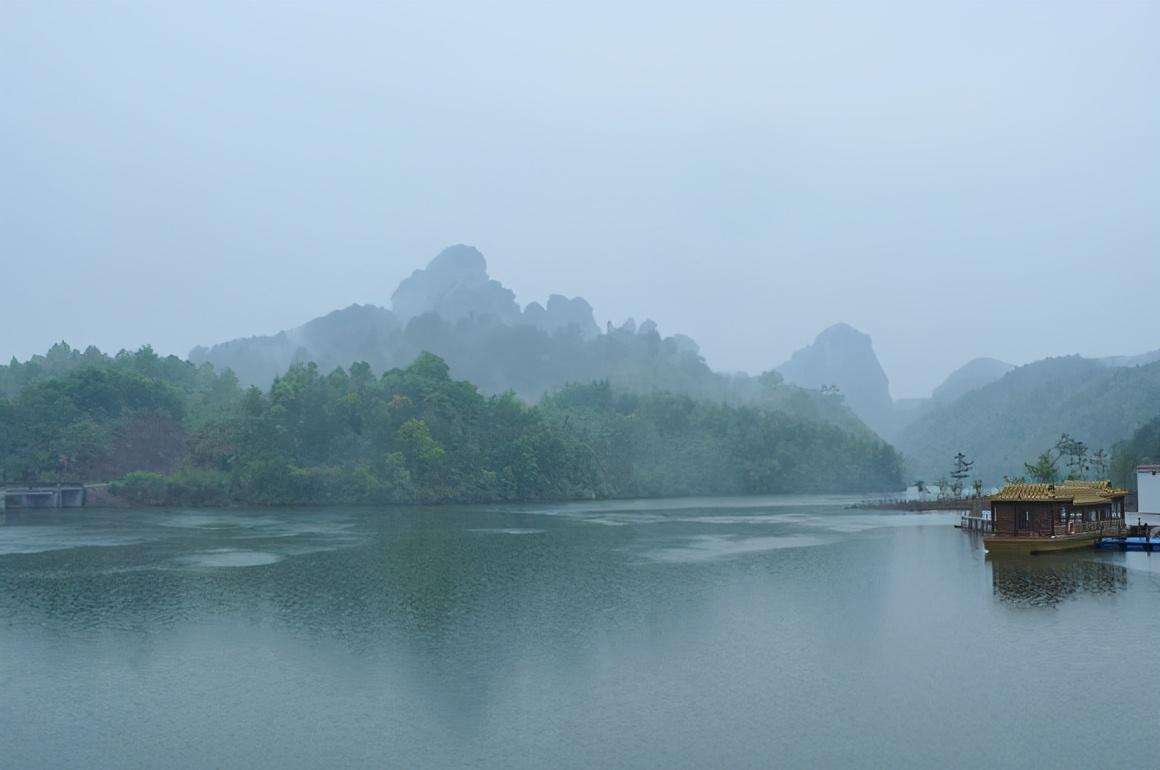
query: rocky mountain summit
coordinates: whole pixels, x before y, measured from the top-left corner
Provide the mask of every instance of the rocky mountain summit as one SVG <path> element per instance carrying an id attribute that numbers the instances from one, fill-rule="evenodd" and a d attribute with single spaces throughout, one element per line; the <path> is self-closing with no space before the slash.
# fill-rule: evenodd
<path id="1" fill-rule="evenodd" d="M 552 294 L 544 305 L 534 301 L 522 310 L 515 300 L 515 293 L 488 275 L 486 257 L 473 246 L 458 244 L 442 250 L 425 268 L 417 269 L 400 283 L 391 296 L 391 308 L 355 304 L 276 334 L 241 338 L 207 347 L 199 345 L 188 356 L 194 363 L 211 362 L 218 368 L 231 368 L 243 383 L 265 386 L 295 362 L 313 361 L 325 370 L 363 360 L 380 370 L 405 363 L 414 346 L 407 344 L 409 324 L 428 316 L 432 317 L 416 326 L 419 331 L 436 324 L 518 327 L 526 325 L 550 334 L 572 333 L 589 340 L 600 333 L 591 306 L 582 298 Z"/>
<path id="2" fill-rule="evenodd" d="M 806 388 L 830 390 L 836 387 L 852 410 L 871 427 L 881 433 L 891 424 L 893 404 L 889 389 L 889 381 L 874 351 L 871 337 L 844 323 L 837 323 L 822 331 L 811 344 L 797 351 L 776 370 L 789 382 Z"/>

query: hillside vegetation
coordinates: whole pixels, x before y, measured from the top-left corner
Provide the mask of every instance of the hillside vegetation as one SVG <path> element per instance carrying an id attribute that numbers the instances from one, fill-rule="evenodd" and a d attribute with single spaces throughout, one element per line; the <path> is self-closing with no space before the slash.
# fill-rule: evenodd
<path id="1" fill-rule="evenodd" d="M 1016 368 L 998 380 L 923 415 L 901 432 L 894 445 L 905 455 L 910 472 L 920 478 L 935 479 L 946 473 L 955 453 L 961 451 L 976 460 L 975 474 L 989 482 L 997 482 L 1004 474 L 1019 474 L 1024 464 L 1052 446 L 1061 434 L 1070 434 L 1093 448 L 1110 448 L 1160 413 L 1160 362 L 1138 367 L 1113 368 L 1095 360 L 1072 356 L 1044 360 Z"/>
<path id="2" fill-rule="evenodd" d="M 1118 485 L 1128 488 L 1135 488 L 1137 483 L 1136 467 L 1142 464 L 1160 464 L 1160 415 L 1140 427 L 1132 436 L 1116 445 L 1112 455 L 1112 478 Z"/>
<path id="3" fill-rule="evenodd" d="M 638 496 L 892 490 L 901 484 L 901 461 L 895 450 L 871 435 L 770 410 L 706 403 L 672 393 L 626 394 L 606 382 L 566 386 L 533 407 L 509 393 L 485 397 L 469 382 L 453 379 L 444 360 L 423 352 L 408 366 L 376 375 L 366 362 L 325 374 L 314 364 L 295 364 L 266 390 L 242 389 L 231 373 L 159 356 L 149 349 L 108 357 L 93 349 L 80 353 L 62 345 L 35 362 L 0 368 L 0 380 L 11 394 L 0 400 L 0 474 L 9 479 L 118 480 L 112 489 L 127 499 L 143 503 L 222 504 L 373 503 L 548 500 Z"/>

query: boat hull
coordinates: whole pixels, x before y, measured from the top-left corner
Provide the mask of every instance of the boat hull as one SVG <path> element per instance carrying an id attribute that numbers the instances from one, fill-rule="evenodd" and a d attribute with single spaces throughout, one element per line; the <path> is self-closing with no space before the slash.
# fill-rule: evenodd
<path id="1" fill-rule="evenodd" d="M 1031 554 L 1046 553 L 1083 548 L 1092 548 L 1101 537 L 1100 531 L 1067 535 L 1031 537 L 1026 536 L 990 535 L 983 538 L 984 547 L 991 553 Z"/>

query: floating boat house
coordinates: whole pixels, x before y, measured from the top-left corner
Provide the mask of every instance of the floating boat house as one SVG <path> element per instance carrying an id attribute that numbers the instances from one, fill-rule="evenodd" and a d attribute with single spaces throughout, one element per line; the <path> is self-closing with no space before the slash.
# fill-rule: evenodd
<path id="1" fill-rule="evenodd" d="M 1124 500 L 1128 490 L 1113 488 L 1109 481 L 1067 481 L 1056 484 L 1036 483 L 1008 484 L 990 498 L 994 532 L 983 540 L 989 551 L 1014 550 L 1033 553 L 1079 547 L 1093 544 L 1099 537 L 1120 535 L 1126 527 L 1124 520 Z"/>

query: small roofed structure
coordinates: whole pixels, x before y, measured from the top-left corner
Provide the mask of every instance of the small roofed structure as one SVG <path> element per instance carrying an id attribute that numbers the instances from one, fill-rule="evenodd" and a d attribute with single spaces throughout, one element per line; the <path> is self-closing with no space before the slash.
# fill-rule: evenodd
<path id="1" fill-rule="evenodd" d="M 991 505 L 994 534 L 1003 537 L 1052 537 L 1105 532 L 1118 534 L 1123 527 L 1125 490 L 1113 487 L 1109 481 L 1092 481 L 1068 480 L 1057 484 L 1041 483 L 1010 483 L 989 498 Z"/>

